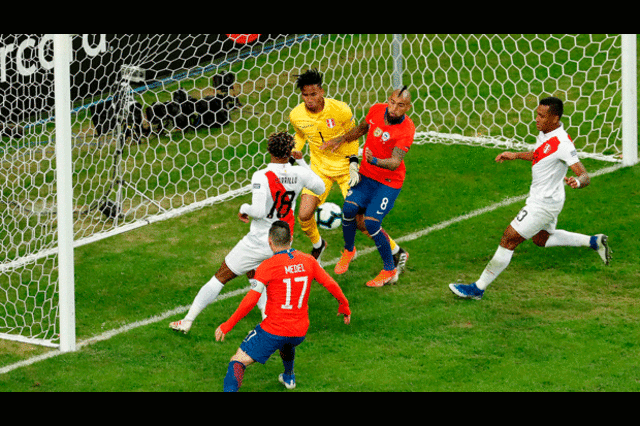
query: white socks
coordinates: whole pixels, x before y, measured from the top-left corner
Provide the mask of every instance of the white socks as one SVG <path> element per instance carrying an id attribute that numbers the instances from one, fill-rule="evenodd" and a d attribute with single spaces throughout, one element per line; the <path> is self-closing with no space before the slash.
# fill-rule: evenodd
<path id="1" fill-rule="evenodd" d="M 499 246 L 494 256 L 487 265 L 481 276 L 476 282 L 476 286 L 481 290 L 485 290 L 492 281 L 508 266 L 513 255 L 513 251 L 500 246 Z"/>
<path id="2" fill-rule="evenodd" d="M 187 320 L 193 321 L 205 308 L 215 300 L 224 286 L 215 276 L 201 288 L 190 308 L 188 313 L 185 318 Z"/>
<path id="3" fill-rule="evenodd" d="M 194 300 L 184 320 L 194 321 L 199 314 L 218 297 L 219 294 L 224 287 L 224 286 L 214 275 L 210 281 L 201 288 Z M 263 319 L 265 318 L 264 312 L 267 298 L 265 289 L 257 304 L 258 308 L 262 311 Z"/>
<path id="4" fill-rule="evenodd" d="M 545 247 L 566 246 L 579 247 L 583 246 L 588 247 L 590 246 L 590 241 L 591 237 L 586 235 L 575 233 L 570 232 L 562 230 L 555 230 L 549 237 L 546 243 Z"/>
<path id="5" fill-rule="evenodd" d="M 494 256 L 488 264 L 475 285 L 481 290 L 485 290 L 488 286 L 509 264 L 513 255 L 513 251 L 499 246 Z M 586 235 L 560 230 L 555 230 L 549 237 L 544 247 L 568 246 L 577 247 L 590 247 L 590 243 L 591 237 Z"/>

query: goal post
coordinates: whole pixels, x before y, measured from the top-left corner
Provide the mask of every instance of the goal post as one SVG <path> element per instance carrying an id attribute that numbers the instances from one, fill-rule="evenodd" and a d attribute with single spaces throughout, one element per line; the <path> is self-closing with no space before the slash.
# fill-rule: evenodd
<path id="1" fill-rule="evenodd" d="M 73 199 L 73 187 L 72 172 L 73 168 L 72 149 L 70 84 L 70 66 L 72 54 L 71 37 L 67 34 L 55 34 L 54 39 L 54 68 L 55 114 L 56 143 L 55 147 L 56 159 L 56 182 L 58 233 L 59 294 L 60 348 L 62 352 L 76 351 L 75 312 L 74 262 Z"/>
<path id="2" fill-rule="evenodd" d="M 632 166 L 638 163 L 638 126 L 637 103 L 638 99 L 637 92 L 637 39 L 636 34 L 623 34 L 621 42 L 622 44 L 622 164 L 625 166 Z"/>
<path id="3" fill-rule="evenodd" d="M 630 165 L 637 164 L 637 84 L 636 35 L 360 34 L 4 34 L 0 38 L 0 220 L 0 337 L 73 351 L 76 341 L 75 315 L 79 305 L 73 290 L 100 293 L 99 283 L 74 282 L 74 251 L 82 246 L 249 193 L 252 174 L 267 163 L 266 139 L 270 133 L 291 129 L 287 114 L 302 101 L 294 83 L 297 75 L 313 67 L 323 72 L 326 95 L 348 103 L 359 123 L 373 103 L 386 101 L 391 90 L 406 84 L 414 99 L 410 114 L 417 128 L 416 143 L 454 143 L 527 150 L 533 142 L 534 112 L 540 97 L 554 95 L 565 100 L 565 125 L 581 156 Z"/>

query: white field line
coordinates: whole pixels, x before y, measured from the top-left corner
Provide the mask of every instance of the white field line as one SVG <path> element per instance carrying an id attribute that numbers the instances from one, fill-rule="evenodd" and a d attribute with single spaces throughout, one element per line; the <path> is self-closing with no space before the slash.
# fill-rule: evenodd
<path id="1" fill-rule="evenodd" d="M 444 229 L 455 223 L 461 222 L 512 204 L 523 201 L 527 198 L 528 194 L 506 198 L 505 200 L 451 219 L 421 230 L 396 239 L 396 242 L 400 243 L 414 240 L 427 235 L 432 232 Z M 117 329 L 111 330 L 77 343 L 78 350 L 84 347 L 98 342 L 107 340 L 118 335 L 137 328 L 159 322 L 171 317 L 188 311 L 190 305 L 177 307 L 171 310 L 144 320 L 125 325 Z M 44 354 L 34 357 L 0 368 L 0 374 L 4 374 L 21 367 L 31 365 L 44 360 L 64 354 L 65 353 L 58 350 L 53 350 Z M 248 285 L 247 287 L 228 292 L 219 296 L 215 301 L 220 301 L 246 293 L 251 289 Z M 613 172 L 622 167 L 620 163 L 594 172 L 589 176 L 594 177 Z M 374 247 L 369 247 L 358 251 L 357 256 L 362 256 L 378 250 Z M 322 263 L 323 267 L 335 265 L 339 259 L 337 258 Z"/>

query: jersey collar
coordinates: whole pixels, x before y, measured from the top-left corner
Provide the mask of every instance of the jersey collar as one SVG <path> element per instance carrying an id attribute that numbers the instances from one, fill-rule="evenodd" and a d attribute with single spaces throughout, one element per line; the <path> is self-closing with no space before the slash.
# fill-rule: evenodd
<path id="1" fill-rule="evenodd" d="M 295 250 L 292 248 L 289 249 L 280 251 L 274 253 L 274 255 L 283 254 L 285 253 L 289 255 L 290 258 L 292 258 L 294 257 L 292 253 Z"/>

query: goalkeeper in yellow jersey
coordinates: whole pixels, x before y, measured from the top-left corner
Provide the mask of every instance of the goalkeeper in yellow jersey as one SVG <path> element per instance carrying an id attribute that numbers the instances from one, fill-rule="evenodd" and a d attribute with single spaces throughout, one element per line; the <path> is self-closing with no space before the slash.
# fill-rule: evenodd
<path id="1" fill-rule="evenodd" d="M 343 197 L 347 196 L 349 188 L 356 185 L 360 178 L 358 171 L 358 154 L 359 144 L 358 140 L 336 146 L 329 142 L 343 135 L 355 126 L 352 111 L 346 103 L 330 98 L 324 98 L 325 92 L 322 86 L 324 76 L 314 68 L 296 77 L 296 86 L 300 90 L 303 102 L 292 110 L 289 117 L 295 131 L 295 147 L 292 156 L 302 158 L 302 150 L 307 142 L 309 143 L 310 157 L 310 168 L 325 182 L 325 191 L 320 197 L 304 189 L 300 197 L 299 220 L 302 230 L 310 239 L 313 245 L 312 255 L 319 260 L 327 245 L 326 241 L 321 238 L 314 215 L 316 208 L 325 202 L 334 182 L 340 187 Z M 403 273 L 409 254 L 388 236 L 398 273 Z M 362 215 L 357 215 L 358 229 L 368 235 Z"/>

